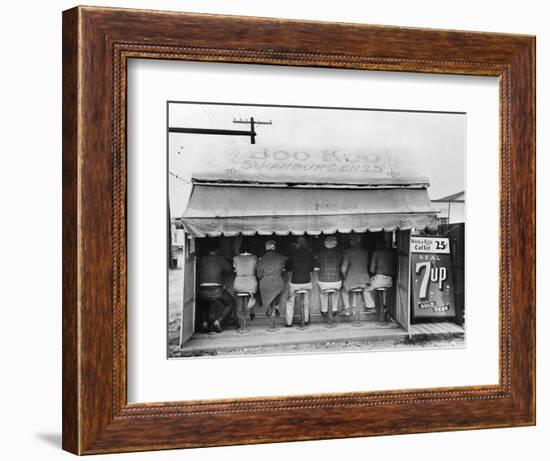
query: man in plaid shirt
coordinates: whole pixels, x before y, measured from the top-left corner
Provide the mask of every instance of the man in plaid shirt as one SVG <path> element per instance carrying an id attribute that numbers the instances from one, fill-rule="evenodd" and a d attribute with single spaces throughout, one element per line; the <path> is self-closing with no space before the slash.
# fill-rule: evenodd
<path id="1" fill-rule="evenodd" d="M 318 280 L 320 291 L 321 311 L 323 316 L 326 316 L 328 311 L 328 296 L 332 296 L 332 310 L 335 314 L 338 309 L 339 294 L 342 284 L 342 279 L 341 268 L 343 256 L 337 247 L 337 240 L 335 236 L 327 236 L 324 241 L 325 249 L 320 252 L 316 257 L 316 265 L 319 267 Z M 331 294 L 326 293 L 325 290 L 333 289 L 338 290 Z"/>

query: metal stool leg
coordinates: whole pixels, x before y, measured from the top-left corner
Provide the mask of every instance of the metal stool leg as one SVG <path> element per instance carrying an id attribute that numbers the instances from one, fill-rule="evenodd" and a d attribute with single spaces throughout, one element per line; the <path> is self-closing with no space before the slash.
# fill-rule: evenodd
<path id="1" fill-rule="evenodd" d="M 240 326 L 239 333 L 243 334 L 246 333 L 246 308 L 248 301 L 248 296 L 239 296 L 240 309 L 239 310 L 239 318 Z"/>
<path id="2" fill-rule="evenodd" d="M 308 328 L 306 323 L 305 312 L 305 300 L 306 300 L 305 296 L 309 296 L 309 291 L 299 290 L 295 292 L 295 302 L 298 306 L 300 314 L 300 325 L 296 328 L 303 330 Z"/>
<path id="3" fill-rule="evenodd" d="M 305 293 L 303 293 L 299 295 L 301 296 L 300 297 L 301 315 L 300 326 L 303 330 L 304 329 L 306 328 L 305 319 Z"/>
<path id="4" fill-rule="evenodd" d="M 272 303 L 272 308 L 270 318 L 271 322 L 271 326 L 270 327 L 267 331 L 273 332 L 277 331 L 276 318 L 276 308 Z"/>
<path id="5" fill-rule="evenodd" d="M 379 290 L 378 293 L 380 303 L 379 316 L 379 322 L 381 323 L 385 323 L 386 314 L 387 292 L 387 290 Z"/>
<path id="6" fill-rule="evenodd" d="M 332 328 L 335 326 L 334 321 L 334 317 L 332 307 L 332 298 L 333 292 L 328 292 L 328 303 L 327 324 L 326 328 Z"/>
<path id="7" fill-rule="evenodd" d="M 354 321 L 353 326 L 357 327 L 361 325 L 360 315 L 360 311 L 358 299 L 358 292 L 352 292 L 353 307 L 354 315 Z"/>
<path id="8" fill-rule="evenodd" d="M 388 322 L 391 320 L 391 311 L 389 307 L 391 305 L 392 299 L 392 291 L 388 290 L 384 305 L 385 307 L 385 321 Z"/>
<path id="9" fill-rule="evenodd" d="M 300 329 L 304 329 L 306 328 L 305 321 L 305 297 L 304 299 L 305 294 L 303 293 L 298 293 L 295 295 L 300 297 L 295 301 L 300 301 Z"/>

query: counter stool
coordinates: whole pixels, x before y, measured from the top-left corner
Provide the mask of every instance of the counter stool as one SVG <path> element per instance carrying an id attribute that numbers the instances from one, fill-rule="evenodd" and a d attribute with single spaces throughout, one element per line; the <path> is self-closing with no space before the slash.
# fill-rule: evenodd
<path id="1" fill-rule="evenodd" d="M 360 313 L 360 309 L 358 299 L 359 295 L 362 295 L 363 291 L 363 288 L 355 288 L 351 290 L 352 296 L 352 305 L 353 313 L 354 317 L 353 326 L 357 326 L 355 327 L 361 326 Z"/>
<path id="2" fill-rule="evenodd" d="M 276 317 L 277 307 L 274 305 L 272 305 L 271 308 L 271 312 L 270 317 L 271 323 L 270 328 L 267 329 L 267 331 L 272 332 L 276 332 L 278 329 L 276 323 Z"/>
<path id="3" fill-rule="evenodd" d="M 331 328 L 335 327 L 333 311 L 332 310 L 332 296 L 330 296 L 334 293 L 337 293 L 339 290 L 332 288 L 321 291 L 323 292 L 323 293 L 328 295 L 328 302 L 327 323 L 326 328 Z"/>
<path id="4" fill-rule="evenodd" d="M 386 319 L 388 312 L 386 307 L 387 305 L 387 298 L 389 293 L 391 295 L 391 287 L 380 287 L 375 289 L 375 291 L 378 292 L 380 301 L 379 306 L 379 322 L 386 323 Z"/>
<path id="5" fill-rule="evenodd" d="M 310 290 L 308 289 L 298 289 L 300 290 L 296 290 L 295 295 L 296 303 L 300 302 L 300 324 L 299 329 L 306 329 L 309 327 L 306 325 L 305 318 L 305 299 L 304 297 L 309 294 Z"/>
<path id="6" fill-rule="evenodd" d="M 249 293 L 241 292 L 237 292 L 236 295 L 238 300 L 237 304 L 238 314 L 237 312 L 239 323 L 239 328 L 238 333 L 242 334 L 246 333 L 246 328 L 247 308 L 248 302 L 250 295 Z"/>

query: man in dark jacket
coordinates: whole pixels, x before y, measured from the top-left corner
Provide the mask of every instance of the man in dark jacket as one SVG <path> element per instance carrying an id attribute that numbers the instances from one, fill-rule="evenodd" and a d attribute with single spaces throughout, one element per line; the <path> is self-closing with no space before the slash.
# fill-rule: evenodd
<path id="1" fill-rule="evenodd" d="M 234 304 L 232 296 L 225 290 L 223 282 L 224 276 L 230 275 L 234 270 L 227 260 L 218 254 L 217 248 L 213 248 L 208 254 L 199 259 L 198 264 L 199 292 L 199 316 L 202 330 L 207 332 L 210 327 L 218 333 L 222 331 L 221 325 L 226 318 L 231 314 Z"/>
<path id="2" fill-rule="evenodd" d="M 281 274 L 285 268 L 287 258 L 276 252 L 276 241 L 270 240 L 265 243 L 266 252 L 258 261 L 256 269 L 256 273 L 259 283 L 259 288 L 262 300 L 262 304 L 266 307 L 266 316 L 271 315 L 274 309 L 275 316 L 279 316 L 279 304 L 280 296 L 284 290 L 284 280 Z"/>
<path id="3" fill-rule="evenodd" d="M 293 320 L 296 290 L 309 290 L 303 295 L 304 311 L 304 322 L 309 324 L 309 315 L 310 293 L 312 288 L 311 273 L 314 269 L 313 260 L 313 255 L 309 249 L 306 237 L 299 236 L 295 244 L 295 249 L 290 257 L 288 265 L 288 270 L 292 271 L 292 274 L 289 286 L 289 291 L 286 306 L 286 324 L 288 327 L 292 326 Z"/>

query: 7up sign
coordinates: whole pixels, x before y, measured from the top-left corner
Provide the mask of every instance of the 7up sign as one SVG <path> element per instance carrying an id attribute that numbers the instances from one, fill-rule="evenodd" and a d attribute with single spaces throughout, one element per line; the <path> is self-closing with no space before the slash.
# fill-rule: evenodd
<path id="1" fill-rule="evenodd" d="M 454 288 L 451 270 L 449 239 L 444 237 L 420 236 L 411 236 L 410 245 L 411 277 L 413 317 L 420 318 L 455 317 Z"/>

